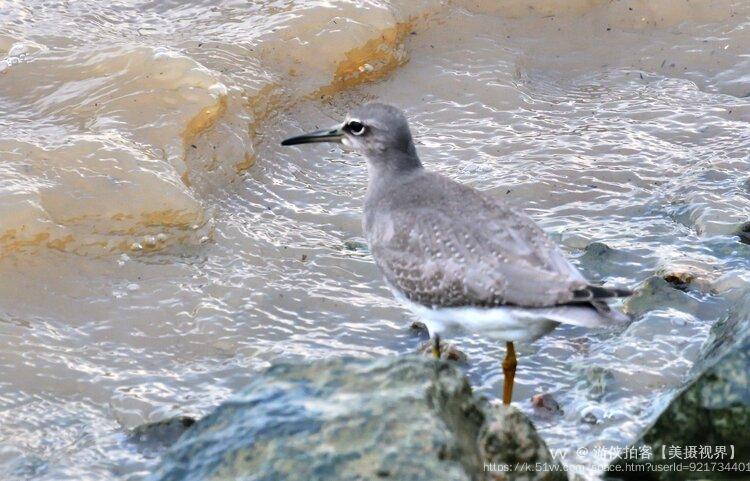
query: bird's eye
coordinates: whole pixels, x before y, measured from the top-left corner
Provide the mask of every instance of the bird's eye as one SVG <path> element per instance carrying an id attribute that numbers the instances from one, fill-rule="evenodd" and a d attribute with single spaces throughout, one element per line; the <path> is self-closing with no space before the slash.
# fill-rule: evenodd
<path id="1" fill-rule="evenodd" d="M 354 135 L 359 136 L 364 134 L 366 129 L 365 125 L 360 122 L 356 121 L 350 121 L 347 125 L 348 128 L 350 132 Z"/>

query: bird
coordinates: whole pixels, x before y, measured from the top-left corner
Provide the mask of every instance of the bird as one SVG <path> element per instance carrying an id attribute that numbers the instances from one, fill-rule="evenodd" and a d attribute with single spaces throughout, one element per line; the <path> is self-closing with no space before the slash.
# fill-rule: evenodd
<path id="1" fill-rule="evenodd" d="M 485 193 L 425 168 L 418 155 L 406 117 L 399 108 L 383 103 L 369 103 L 354 108 L 338 126 L 284 139 L 283 146 L 323 142 L 339 143 L 361 154 L 366 160 L 368 179 L 363 212 L 363 229 L 373 258 L 394 296 L 422 320 L 429 330 L 433 355 L 439 358 L 441 337 L 458 333 L 478 333 L 486 338 L 506 342 L 506 355 L 503 361 L 503 404 L 511 404 L 517 361 L 514 343 L 534 341 L 563 324 L 592 328 L 613 327 L 628 322 L 628 316 L 608 305 L 611 300 L 632 295 L 629 289 L 596 285 L 588 281 L 537 224 L 523 211 Z"/>

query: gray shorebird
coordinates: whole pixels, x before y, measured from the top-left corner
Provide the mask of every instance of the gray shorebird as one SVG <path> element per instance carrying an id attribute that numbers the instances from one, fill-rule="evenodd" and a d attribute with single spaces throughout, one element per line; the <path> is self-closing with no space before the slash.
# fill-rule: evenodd
<path id="1" fill-rule="evenodd" d="M 535 340 L 554 329 L 560 323 L 586 327 L 603 327 L 624 322 L 628 317 L 608 306 L 607 300 L 630 295 L 629 290 L 596 286 L 588 282 L 530 217 L 496 199 L 424 168 L 417 154 L 406 118 L 396 107 L 372 102 L 353 110 L 339 126 L 289 138 L 281 142 L 284 146 L 317 142 L 337 142 L 350 147 L 366 157 L 369 178 L 364 207 L 363 227 L 374 259 L 394 295 L 424 321 L 430 332 L 433 354 L 440 357 L 440 336 L 455 332 L 473 332 L 506 342 L 506 356 L 502 364 L 504 375 L 503 403 L 511 403 L 516 364 L 514 342 Z"/>

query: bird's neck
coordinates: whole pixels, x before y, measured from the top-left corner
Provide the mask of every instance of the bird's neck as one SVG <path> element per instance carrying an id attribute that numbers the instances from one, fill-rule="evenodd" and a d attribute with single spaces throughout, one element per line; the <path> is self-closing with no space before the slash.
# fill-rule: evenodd
<path id="1" fill-rule="evenodd" d="M 367 155 L 367 163 L 370 181 L 381 178 L 386 178 L 409 173 L 409 172 L 423 168 L 421 162 L 414 149 L 410 151 L 406 152 L 399 150 L 391 150 L 379 152 L 375 155 Z"/>
<path id="2" fill-rule="evenodd" d="M 408 153 L 400 152 L 389 153 L 385 156 L 367 157 L 368 179 L 367 198 L 371 200 L 380 193 L 412 176 L 414 174 L 424 170 L 420 160 L 416 153 Z"/>

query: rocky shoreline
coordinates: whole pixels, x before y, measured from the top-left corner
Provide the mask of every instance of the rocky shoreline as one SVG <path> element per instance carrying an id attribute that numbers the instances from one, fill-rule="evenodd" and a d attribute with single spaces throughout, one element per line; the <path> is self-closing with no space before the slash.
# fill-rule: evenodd
<path id="1" fill-rule="evenodd" d="M 614 461 L 607 473 L 607 479 L 632 480 L 652 479 L 661 481 L 684 480 L 688 474 L 677 470 L 677 466 L 688 466 L 692 463 L 705 465 L 706 469 L 699 469 L 700 479 L 725 479 L 739 476 L 744 478 L 748 473 L 745 467 L 750 459 L 750 438 L 746 435 L 750 422 L 750 299 L 746 299 L 730 314 L 712 326 L 711 337 L 702 350 L 702 357 L 694 366 L 686 384 L 654 422 L 632 446 L 638 449 L 646 448 L 651 456 L 624 456 Z"/>
<path id="2" fill-rule="evenodd" d="M 404 356 L 367 361 L 350 359 L 338 359 L 307 364 L 276 364 L 260 376 L 240 394 L 192 426 L 166 454 L 151 479 L 155 481 L 190 481 L 220 479 L 288 480 L 388 479 L 405 480 L 529 480 L 550 481 L 567 479 L 562 466 L 555 460 L 529 420 L 518 409 L 493 404 L 473 393 L 468 381 L 454 365 L 424 357 Z"/>
<path id="3" fill-rule="evenodd" d="M 564 465 L 555 460 L 530 420 L 520 410 L 491 403 L 473 392 L 468 380 L 455 364 L 419 356 L 385 357 L 372 361 L 344 358 L 308 363 L 276 363 L 241 392 L 199 421 L 184 417 L 140 427 L 131 432 L 130 441 L 146 449 L 166 451 L 151 481 L 237 479 L 282 480 L 286 479 L 333 480 L 344 479 L 568 480 Z M 744 433 L 750 419 L 750 300 L 738 301 L 733 311 L 714 325 L 710 337 L 684 385 L 655 420 L 630 447 L 624 449 L 603 475 L 608 479 L 648 479 L 669 481 L 685 479 L 685 473 L 674 469 L 675 463 L 741 461 L 750 459 L 750 443 Z M 701 472 L 701 479 L 724 479 L 733 472 Z"/>

